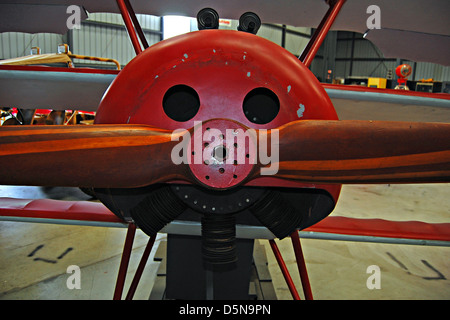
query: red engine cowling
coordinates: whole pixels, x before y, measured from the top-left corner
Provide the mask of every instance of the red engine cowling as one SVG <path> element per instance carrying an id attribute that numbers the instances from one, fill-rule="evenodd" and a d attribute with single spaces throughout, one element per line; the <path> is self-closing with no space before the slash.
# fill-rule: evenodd
<path id="1" fill-rule="evenodd" d="M 227 30 L 204 30 L 175 37 L 155 44 L 134 58 L 119 74 L 103 97 L 95 121 L 102 124 L 119 124 L 123 123 L 152 125 L 164 129 L 187 129 L 193 127 L 195 121 L 204 121 L 212 119 L 228 119 L 253 129 L 272 129 L 300 119 L 337 119 L 337 115 L 327 94 L 313 74 L 293 55 L 273 42 L 249 33 Z M 279 190 L 284 201 L 309 203 L 309 208 L 299 204 L 293 208 L 309 211 L 309 218 L 305 218 L 302 223 L 296 222 L 282 232 L 273 232 L 278 236 L 284 236 L 294 227 L 304 228 L 327 216 L 333 209 L 341 189 L 341 185 L 316 185 L 278 179 L 266 176 L 234 189 L 222 191 L 207 191 L 195 186 L 195 191 L 183 189 L 179 211 L 183 211 L 181 201 L 194 211 L 216 213 L 220 212 L 227 213 L 239 212 L 246 209 L 270 207 L 269 202 L 277 203 L 279 197 L 271 196 L 261 203 L 262 194 L 260 190 L 271 188 Z M 148 193 L 152 193 L 156 186 L 148 186 L 149 191 L 142 191 L 142 197 L 137 196 L 140 192 L 125 190 L 99 190 L 100 198 L 118 215 L 126 217 Z M 246 197 L 244 190 L 257 190 L 253 198 Z M 196 205 L 186 202 L 192 196 L 198 198 Z M 326 205 L 311 205 L 319 199 Z M 236 204 L 235 208 L 227 209 L 227 203 Z M 173 182 L 180 188 L 190 188 Z M 249 220 L 242 223 L 254 223 Z"/>
<path id="2" fill-rule="evenodd" d="M 313 74 L 293 55 L 274 43 L 252 34 L 228 30 L 204 30 L 175 37 L 158 43 L 149 48 L 134 59 L 125 67 L 114 81 L 103 98 L 96 117 L 96 123 L 115 124 L 122 123 L 145 124 L 167 129 L 189 128 L 194 126 L 194 121 L 204 121 L 216 118 L 222 118 L 234 120 L 248 127 L 258 129 L 271 129 L 299 119 L 337 119 L 337 115 L 327 94 Z M 339 194 L 340 186 L 307 185 L 261 177 L 267 185 L 305 187 L 318 187 L 329 191 L 336 201 Z M 170 100 L 171 94 L 175 103 L 177 93 L 188 104 L 198 99 L 198 106 L 189 107 L 178 104 L 164 108 L 164 101 Z M 271 96 L 276 96 L 279 102 L 279 110 L 273 110 Z"/>

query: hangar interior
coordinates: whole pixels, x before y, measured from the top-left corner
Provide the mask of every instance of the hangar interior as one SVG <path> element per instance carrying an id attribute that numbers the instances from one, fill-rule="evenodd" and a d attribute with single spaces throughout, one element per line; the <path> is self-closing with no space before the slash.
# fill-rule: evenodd
<path id="1" fill-rule="evenodd" d="M 431 92 L 444 92 L 446 85 L 450 80 L 450 67 L 432 63 L 410 61 L 400 58 L 384 58 L 382 52 L 361 34 L 353 32 L 339 31 L 331 31 L 320 48 L 311 66 L 311 70 L 321 82 L 333 82 L 351 84 L 367 84 L 368 78 L 384 78 L 389 81 L 385 88 L 394 88 L 396 83 L 395 69 L 399 64 L 408 63 L 412 65 L 412 75 L 408 78 L 411 90 L 415 90 L 417 82 L 431 79 L 436 83 Z M 135 55 L 129 40 L 123 20 L 120 14 L 108 13 L 90 13 L 88 19 L 81 22 L 81 29 L 73 29 L 62 35 L 43 33 L 33 34 L 14 32 L 5 32 L 0 34 L 0 59 L 10 59 L 30 54 L 32 47 L 39 47 L 42 53 L 57 53 L 59 44 L 66 43 L 73 54 L 116 59 L 123 68 Z M 172 16 L 160 17 L 136 14 L 150 45 L 171 36 L 197 30 L 197 22 L 195 18 Z M 259 30 L 257 35 L 276 43 L 298 57 L 310 38 L 314 30 L 309 28 L 272 24 L 267 24 L 263 24 Z M 99 68 L 115 68 L 111 63 L 75 59 L 74 63 L 79 67 L 87 66 Z M 239 21 L 221 19 L 220 29 L 236 30 Z"/>
<path id="2" fill-rule="evenodd" d="M 106 228 L 11 222 L 0 221 L 0 299 L 111 299 L 126 230 L 122 228 Z M 302 239 L 303 248 L 315 299 L 450 299 L 450 250 L 446 247 L 309 239 Z M 379 88 L 394 88 L 397 83 L 395 67 L 406 62 L 412 66 L 412 73 L 408 80 L 408 85 L 412 91 L 439 92 L 450 92 L 450 67 L 431 63 L 408 61 L 401 58 L 385 58 L 380 50 L 358 33 L 342 31 L 330 31 L 310 68 L 319 81 L 326 83 L 367 85 L 370 78 L 381 78 L 387 80 Z M 413 220 L 440 223 L 447 223 L 450 210 L 449 184 L 381 185 L 346 185 L 332 215 L 365 218 L 374 217 L 404 221 Z M 47 34 L 32 34 L 13 32 L 0 33 L 0 60 L 29 55 L 33 47 L 39 47 L 41 53 L 56 53 L 60 44 L 67 44 L 73 54 L 116 59 L 123 69 L 135 55 L 120 14 L 92 13 L 87 20 L 81 22 L 81 29 L 71 29 L 65 35 Z M 340 119 L 360 119 L 412 121 L 450 122 L 450 108 L 411 106 L 363 106 L 361 102 L 355 102 L 351 105 L 335 104 Z M 263 23 L 257 35 L 273 41 L 298 57 L 310 38 L 314 29 Z M 176 19 L 137 14 L 150 46 L 172 35 L 174 25 L 176 33 L 198 30 L 195 18 Z M 292 299 L 266 240 L 257 240 L 254 247 L 266 260 L 262 267 L 267 269 L 268 277 L 260 282 L 268 286 L 268 297 L 283 300 Z M 76 189 L 67 188 L 12 187 L 0 186 L 0 197 L 47 198 L 70 200 L 90 200 L 89 196 Z M 164 275 L 159 249 L 163 250 L 168 234 L 159 233 L 142 278 L 134 299 L 149 299 L 149 292 L 156 292 L 159 277 Z M 147 235 L 138 230 L 128 273 L 126 287 L 130 283 L 148 239 Z M 294 255 L 288 239 L 278 242 L 295 284 L 301 288 Z M 67 289 L 68 265 L 79 265 L 82 271 L 81 290 Z M 381 289 L 369 289 L 367 283 L 370 274 L 367 268 L 373 265 L 381 266 Z M 109 62 L 73 59 L 74 66 L 116 69 L 115 65 Z M 219 28 L 236 30 L 238 24 L 236 20 L 221 20 Z M 250 289 L 255 297 L 261 297 L 261 285 Z"/>

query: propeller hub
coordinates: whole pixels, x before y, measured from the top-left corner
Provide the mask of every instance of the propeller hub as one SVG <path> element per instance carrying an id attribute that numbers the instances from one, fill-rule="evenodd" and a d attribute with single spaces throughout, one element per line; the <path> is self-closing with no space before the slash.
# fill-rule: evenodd
<path id="1" fill-rule="evenodd" d="M 206 122 L 200 122 L 194 127 L 194 131 L 191 137 L 190 144 L 188 151 L 191 157 L 189 166 L 192 173 L 200 183 L 209 188 L 218 189 L 226 189 L 240 184 L 249 176 L 256 163 L 256 141 L 257 143 L 256 131 L 245 126 L 235 121 L 226 119 L 214 119 Z"/>
<path id="2" fill-rule="evenodd" d="M 216 146 L 213 150 L 212 156 L 216 161 L 220 163 L 221 162 L 223 163 L 226 159 L 228 155 L 228 149 L 223 145 L 218 145 L 220 146 Z"/>

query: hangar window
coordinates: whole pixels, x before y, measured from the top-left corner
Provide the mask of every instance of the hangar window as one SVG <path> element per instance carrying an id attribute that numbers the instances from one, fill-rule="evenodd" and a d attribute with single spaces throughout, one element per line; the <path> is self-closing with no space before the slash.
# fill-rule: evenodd
<path id="1" fill-rule="evenodd" d="M 247 94 L 243 102 L 243 110 L 246 117 L 250 122 L 257 124 L 266 124 L 272 121 L 277 115 L 279 111 L 280 107 L 280 103 L 278 98 L 276 94 L 272 91 L 266 88 L 260 87 L 252 90 Z"/>
<path id="2" fill-rule="evenodd" d="M 196 91 L 192 88 L 186 85 L 175 85 L 168 90 L 165 94 L 163 100 L 163 107 L 164 111 L 168 117 L 175 121 L 184 122 L 189 120 L 193 118 L 197 113 L 200 107 L 200 100 L 198 95 Z"/>

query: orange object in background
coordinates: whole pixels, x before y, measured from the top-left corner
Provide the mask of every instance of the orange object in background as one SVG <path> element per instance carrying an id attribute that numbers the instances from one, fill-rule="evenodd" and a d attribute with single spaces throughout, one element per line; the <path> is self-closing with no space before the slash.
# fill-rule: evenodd
<path id="1" fill-rule="evenodd" d="M 407 83 L 407 77 L 411 74 L 412 70 L 412 67 L 408 64 L 402 64 L 397 67 L 395 71 L 397 76 L 398 76 L 398 85 L 394 88 L 396 89 L 405 90 L 409 90 L 408 86 L 406 85 Z"/>

